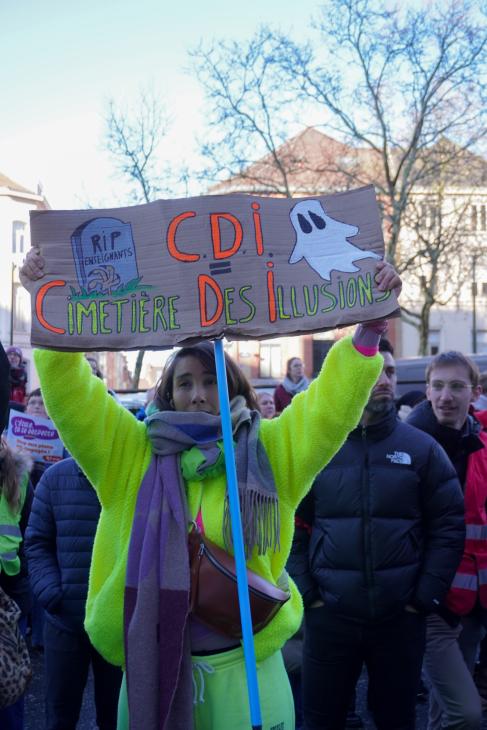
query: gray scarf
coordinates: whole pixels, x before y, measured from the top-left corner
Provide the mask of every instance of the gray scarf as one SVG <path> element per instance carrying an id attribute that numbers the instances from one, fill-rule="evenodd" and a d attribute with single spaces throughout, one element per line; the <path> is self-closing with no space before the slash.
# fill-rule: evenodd
<path id="1" fill-rule="evenodd" d="M 247 558 L 256 545 L 259 554 L 263 554 L 269 549 L 276 551 L 279 547 L 279 514 L 277 494 L 271 467 L 266 453 L 259 439 L 260 413 L 247 409 L 243 396 L 238 396 L 231 401 L 231 413 L 235 447 L 235 455 L 244 541 Z M 160 411 L 148 417 L 146 423 L 153 450 L 157 456 L 176 455 L 180 453 L 184 479 L 203 479 L 207 476 L 216 474 L 224 469 L 224 462 L 220 416 L 200 412 Z M 225 499 L 222 536 L 226 550 L 231 550 L 232 538 L 228 494 Z"/>
<path id="2" fill-rule="evenodd" d="M 282 384 L 287 393 L 288 393 L 292 396 L 307 389 L 309 385 L 309 380 L 305 376 L 301 377 L 297 383 L 293 381 L 286 375 L 284 379 Z"/>

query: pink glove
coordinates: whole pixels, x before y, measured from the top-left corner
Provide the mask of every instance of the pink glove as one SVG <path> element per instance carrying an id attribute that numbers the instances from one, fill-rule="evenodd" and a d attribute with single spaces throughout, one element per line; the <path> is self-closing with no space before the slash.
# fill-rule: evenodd
<path id="1" fill-rule="evenodd" d="M 379 342 L 382 335 L 386 333 L 388 327 L 388 323 L 387 319 L 380 319 L 367 322 L 358 325 L 353 336 L 352 341 L 355 348 L 362 354 L 366 356 L 374 356 L 378 351 Z"/>

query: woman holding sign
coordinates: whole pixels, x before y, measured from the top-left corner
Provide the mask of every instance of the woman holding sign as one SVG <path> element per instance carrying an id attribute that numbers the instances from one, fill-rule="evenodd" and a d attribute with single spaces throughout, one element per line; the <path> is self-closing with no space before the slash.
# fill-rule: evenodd
<path id="1" fill-rule="evenodd" d="M 106 659 L 125 668 L 127 680 L 122 689 L 119 711 L 119 730 L 133 729 L 208 730 L 248 730 L 250 723 L 243 654 L 234 620 L 236 606 L 226 595 L 225 576 L 230 570 L 232 547 L 213 346 L 206 342 L 178 350 L 164 370 L 155 399 L 159 410 L 141 423 L 110 397 L 102 383 L 95 377 L 82 354 L 38 350 L 35 356 L 47 409 L 68 448 L 97 491 L 102 510 L 95 543 L 85 624 L 93 644 Z M 317 474 L 340 447 L 349 431 L 356 425 L 381 367 L 381 358 L 376 354 L 379 337 L 387 325 L 383 321 L 358 326 L 354 336 L 341 339 L 331 350 L 317 379 L 276 419 L 260 420 L 252 388 L 236 364 L 226 358 L 244 539 L 251 582 L 260 586 L 255 595 L 269 597 L 274 609 L 258 626 L 253 612 L 258 678 L 264 728 L 294 729 L 292 697 L 281 656 L 281 647 L 300 625 L 303 607 L 298 591 L 284 571 L 292 540 L 295 510 Z M 31 251 L 20 273 L 24 284 L 43 276 L 43 261 L 38 252 Z M 377 282 L 381 291 L 400 286 L 400 279 L 391 266 L 381 261 L 377 266 Z M 213 599 L 209 610 L 203 599 Z"/>

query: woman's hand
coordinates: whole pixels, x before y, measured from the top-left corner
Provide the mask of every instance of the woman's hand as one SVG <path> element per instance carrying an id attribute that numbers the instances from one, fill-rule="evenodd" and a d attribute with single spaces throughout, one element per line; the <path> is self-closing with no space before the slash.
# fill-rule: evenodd
<path id="1" fill-rule="evenodd" d="M 380 291 L 393 290 L 398 297 L 401 292 L 402 286 L 402 281 L 392 264 L 384 260 L 376 262 L 376 269 L 375 280 Z"/>
<path id="2" fill-rule="evenodd" d="M 387 317 L 364 322 L 358 325 L 353 337 L 353 341 L 356 348 L 364 354 L 372 355 L 376 350 L 381 337 L 386 334 L 388 327 Z M 382 260 L 377 262 L 375 278 L 379 291 L 383 291 L 394 290 L 397 297 L 400 293 L 402 288 L 402 282 L 400 277 L 390 263 Z"/>
<path id="3" fill-rule="evenodd" d="M 37 247 L 32 247 L 28 252 L 19 271 L 19 277 L 22 284 L 27 290 L 30 290 L 32 283 L 41 278 L 44 274 L 45 261 Z"/>

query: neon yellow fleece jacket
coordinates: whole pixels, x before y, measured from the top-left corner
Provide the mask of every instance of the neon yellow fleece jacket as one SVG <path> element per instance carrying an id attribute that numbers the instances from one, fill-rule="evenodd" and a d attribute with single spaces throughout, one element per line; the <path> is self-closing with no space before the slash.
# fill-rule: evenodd
<path id="1" fill-rule="evenodd" d="M 64 444 L 96 489 L 102 508 L 94 545 L 86 610 L 85 627 L 94 646 L 110 663 L 124 666 L 123 623 L 123 600 L 128 550 L 138 490 L 151 459 L 152 451 L 145 424 L 136 420 L 133 415 L 110 396 L 101 380 L 92 375 L 90 366 L 82 354 L 36 350 L 35 359 L 47 412 L 58 428 Z M 295 509 L 310 488 L 314 478 L 340 448 L 348 434 L 358 423 L 371 389 L 379 375 L 383 361 L 382 356 L 366 357 L 359 353 L 348 336 L 335 344 L 328 354 L 320 374 L 307 390 L 295 396 L 290 404 L 277 419 L 261 421 L 259 436 L 267 452 L 275 480 L 279 503 L 281 528 L 279 552 L 250 556 L 249 567 L 275 584 L 286 564 L 293 538 Z M 206 536 L 223 547 L 222 528 L 226 479 L 224 473 L 201 481 L 189 481 L 185 483 L 190 513 L 195 517 L 201 507 Z M 296 586 L 291 583 L 291 598 L 281 609 L 271 623 L 255 636 L 256 657 L 259 662 L 279 649 L 298 630 L 302 617 L 302 601 Z"/>

